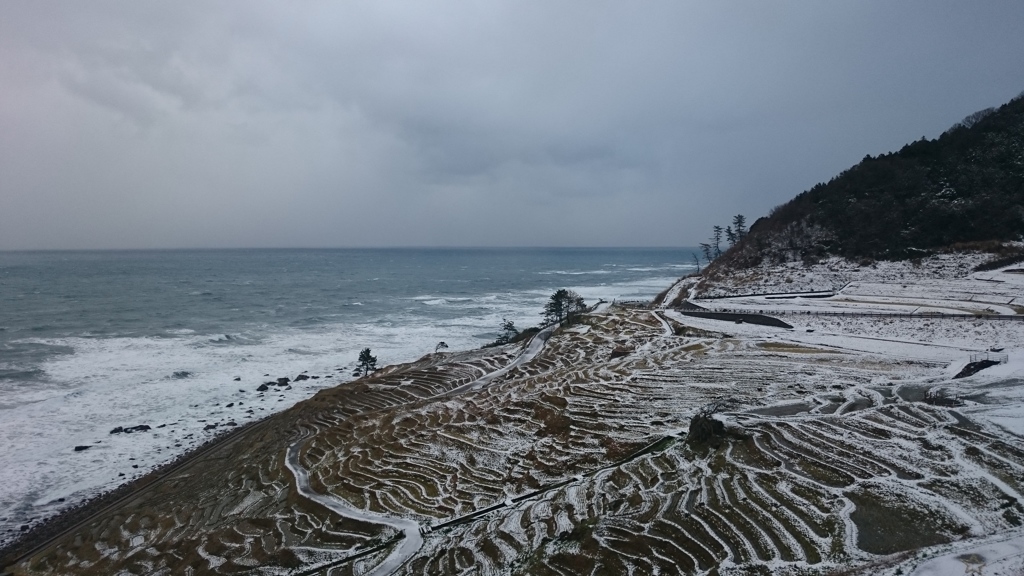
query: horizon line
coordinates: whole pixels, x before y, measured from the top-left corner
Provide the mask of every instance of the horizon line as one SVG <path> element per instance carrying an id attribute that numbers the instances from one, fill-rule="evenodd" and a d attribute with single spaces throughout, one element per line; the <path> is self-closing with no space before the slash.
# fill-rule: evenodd
<path id="1" fill-rule="evenodd" d="M 577 250 L 626 249 L 651 250 L 686 250 L 697 249 L 698 246 L 635 245 L 577 246 L 503 246 L 439 245 L 422 246 L 410 245 L 401 245 L 397 246 L 308 246 L 244 247 L 160 247 L 138 248 L 40 248 L 0 249 L 0 253 L 57 252 L 158 252 L 185 251 L 244 251 L 267 250 L 434 250 L 543 250 L 558 249 Z"/>

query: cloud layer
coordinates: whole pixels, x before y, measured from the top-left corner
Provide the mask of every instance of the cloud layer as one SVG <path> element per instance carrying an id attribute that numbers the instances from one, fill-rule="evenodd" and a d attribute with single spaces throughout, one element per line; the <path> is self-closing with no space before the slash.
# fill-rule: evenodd
<path id="1" fill-rule="evenodd" d="M 17 0 L 0 5 L 0 249 L 314 246 L 505 245 L 691 245 L 704 239 L 711 225 L 742 211 L 751 219 L 861 159 L 941 131 L 976 109 L 999 104 L 1024 90 L 1022 3 L 847 2 L 621 3 L 589 2 L 172 2 L 56 2 Z"/>

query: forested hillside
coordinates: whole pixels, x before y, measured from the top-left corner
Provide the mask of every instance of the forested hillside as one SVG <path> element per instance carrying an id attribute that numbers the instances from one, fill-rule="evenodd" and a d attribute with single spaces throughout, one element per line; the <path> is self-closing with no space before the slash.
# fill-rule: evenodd
<path id="1" fill-rule="evenodd" d="M 900 259 L 919 256 L 954 244 L 1018 240 L 1024 236 L 1024 92 L 1003 106 L 972 114 L 934 140 L 920 139 L 893 153 L 865 159 L 826 183 L 818 184 L 754 223 L 747 236 L 724 255 L 721 263 L 739 267 L 794 260 L 813 261 L 832 254 L 853 259 Z"/>

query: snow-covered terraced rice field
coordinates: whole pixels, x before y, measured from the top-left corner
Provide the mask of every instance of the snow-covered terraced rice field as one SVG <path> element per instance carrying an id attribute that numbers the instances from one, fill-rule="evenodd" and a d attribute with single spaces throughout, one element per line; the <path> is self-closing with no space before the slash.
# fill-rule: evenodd
<path id="1" fill-rule="evenodd" d="M 366 574 L 394 559 L 403 536 L 377 518 L 419 523 L 423 544 L 395 565 L 399 574 L 726 574 L 771 573 L 822 574 L 859 565 L 878 571 L 905 559 L 888 555 L 1019 530 L 1024 517 L 1024 441 L 1006 428 L 1024 404 L 1020 350 L 1024 345 L 1024 323 L 1002 322 L 983 333 L 1012 345 L 1010 363 L 952 382 L 971 349 L 877 339 L 884 319 L 859 319 L 853 332 L 787 330 L 614 307 L 554 333 L 536 356 L 516 361 L 522 345 L 427 357 L 321 393 L 169 475 L 20 566 L 20 573 L 157 573 Z M 725 433 L 705 445 L 687 441 L 690 417 L 704 405 L 725 400 Z M 300 494 L 284 462 L 289 445 L 297 449 L 297 463 L 309 476 L 309 488 L 360 513 L 340 514 Z M 928 390 L 942 388 L 963 399 L 948 406 L 925 403 Z M 921 325 L 901 328 L 899 337 L 912 341 Z M 870 338 L 879 346 L 858 348 L 858 338 Z M 969 333 L 957 342 L 979 346 Z"/>
<path id="2" fill-rule="evenodd" d="M 405 567 L 405 573 L 458 573 L 470 558 L 481 573 L 567 574 L 708 572 L 761 566 L 774 572 L 809 570 L 814 573 L 869 561 L 881 555 L 1015 528 L 1024 516 L 1018 499 L 1024 487 L 1015 478 L 1024 476 L 1024 449 L 988 436 L 954 409 L 901 400 L 900 387 L 919 385 L 936 366 L 840 355 L 827 350 L 724 338 L 703 340 L 658 336 L 651 325 L 644 342 L 638 330 L 628 343 L 645 349 L 644 357 L 601 363 L 600 370 L 571 372 L 547 382 L 558 382 L 569 414 L 598 414 L 598 418 L 571 417 L 568 449 L 552 454 L 561 472 L 540 482 L 571 481 L 466 523 L 446 528 L 428 537 L 424 552 Z M 674 434 L 682 418 L 708 401 L 728 396 L 741 408 L 724 415 L 734 433 L 715 447 L 693 447 Z M 620 463 L 589 465 L 585 443 L 571 441 L 597 435 L 635 449 L 637 440 L 667 439 L 657 449 Z M 536 424 L 525 419 L 515 428 L 531 431 Z M 892 377 L 876 385 L 880 374 Z M 615 343 L 614 331 L 604 349 Z M 550 459 L 539 470 L 551 470 Z"/>

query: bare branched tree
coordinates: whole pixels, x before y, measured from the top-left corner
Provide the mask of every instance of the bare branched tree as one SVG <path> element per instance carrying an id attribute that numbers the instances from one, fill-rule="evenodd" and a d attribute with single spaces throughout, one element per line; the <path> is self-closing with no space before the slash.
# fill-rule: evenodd
<path id="1" fill-rule="evenodd" d="M 717 400 L 702 407 L 698 411 L 691 419 L 687 440 L 692 443 L 705 443 L 712 439 L 713 436 L 722 436 L 724 432 L 724 424 L 720 421 L 714 418 L 714 415 L 727 409 L 731 404 L 730 400 L 726 399 L 724 400 Z"/>

